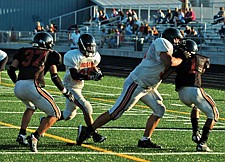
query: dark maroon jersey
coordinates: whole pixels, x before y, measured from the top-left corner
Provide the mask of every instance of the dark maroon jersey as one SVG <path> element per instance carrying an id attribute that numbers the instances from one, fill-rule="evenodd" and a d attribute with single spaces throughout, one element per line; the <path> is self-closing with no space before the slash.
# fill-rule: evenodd
<path id="1" fill-rule="evenodd" d="M 193 87 L 193 86 L 197 87 L 201 87 L 202 85 L 201 76 L 203 72 L 204 74 L 204 69 L 209 68 L 209 58 L 198 54 L 194 54 L 196 55 L 192 55 L 192 57 L 185 60 L 178 66 L 176 68 L 176 72 L 177 74 L 175 80 L 176 90 L 177 90 L 181 87 L 189 86 Z"/>
<path id="2" fill-rule="evenodd" d="M 22 80 L 33 79 L 40 85 L 45 87 L 44 76 L 49 69 L 49 68 L 51 65 L 55 65 L 57 66 L 61 64 L 62 62 L 61 55 L 57 52 L 56 51 L 44 48 L 41 48 L 32 47 L 28 48 L 20 48 L 16 54 L 15 55 L 13 59 L 17 59 L 19 62 L 19 69 L 18 80 Z"/>

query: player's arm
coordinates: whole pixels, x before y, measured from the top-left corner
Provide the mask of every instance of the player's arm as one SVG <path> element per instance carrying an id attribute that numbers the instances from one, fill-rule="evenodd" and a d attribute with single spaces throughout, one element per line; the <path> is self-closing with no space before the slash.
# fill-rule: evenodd
<path id="1" fill-rule="evenodd" d="M 61 91 L 63 95 L 71 101 L 74 101 L 74 97 L 68 89 L 66 89 L 62 83 L 62 82 L 59 76 L 58 75 L 57 66 L 55 65 L 51 65 L 49 69 L 49 71 L 51 75 L 51 79 L 57 88 Z"/>
<path id="2" fill-rule="evenodd" d="M 170 55 L 169 52 L 161 52 L 160 54 L 160 58 L 163 62 L 164 60 L 165 66 L 166 64 L 166 69 L 170 67 L 171 66 L 179 66 L 177 65 L 181 64 L 182 60 L 181 58 L 176 58 Z"/>
<path id="3" fill-rule="evenodd" d="M 69 68 L 70 74 L 72 78 L 72 79 L 77 80 L 89 80 L 91 79 L 87 76 L 89 75 L 81 74 L 79 73 L 76 68 Z"/>
<path id="4" fill-rule="evenodd" d="M 17 70 L 19 66 L 19 62 L 16 58 L 12 63 L 7 70 L 7 72 L 11 80 L 15 83 L 16 83 L 17 79 L 16 70 Z"/>

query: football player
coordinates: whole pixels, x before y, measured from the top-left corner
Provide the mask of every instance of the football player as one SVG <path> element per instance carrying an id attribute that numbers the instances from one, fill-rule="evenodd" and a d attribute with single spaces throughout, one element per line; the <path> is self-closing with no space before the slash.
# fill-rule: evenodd
<path id="1" fill-rule="evenodd" d="M 197 143 L 196 151 L 211 151 L 207 145 L 207 141 L 210 133 L 213 128 L 219 117 L 218 110 L 214 101 L 211 96 L 204 91 L 202 87 L 201 76 L 209 66 L 209 58 L 201 55 L 197 54 L 198 48 L 197 44 L 193 40 L 187 39 L 189 40 L 184 41 L 183 48 L 183 53 L 187 54 L 174 53 L 174 57 L 178 57 L 183 59 L 183 61 L 180 65 L 176 67 L 176 76 L 175 81 L 176 91 L 178 92 L 180 100 L 186 105 L 193 108 L 192 110 L 191 117 L 192 128 L 193 130 L 192 140 Z M 199 129 L 198 123 L 199 117 L 199 108 L 207 117 L 207 118 L 202 130 L 202 133 Z"/>
<path id="2" fill-rule="evenodd" d="M 1 50 L 0 51 L 0 85 L 1 83 L 1 70 L 2 72 L 5 68 L 6 62 L 7 64 L 8 58 L 7 53 Z"/>
<path id="3" fill-rule="evenodd" d="M 70 90 L 73 95 L 75 99 L 75 103 L 69 102 L 68 98 L 66 101 L 66 109 L 62 113 L 60 120 L 72 120 L 76 115 L 78 107 L 82 110 L 84 117 L 85 122 L 88 127 L 93 123 L 93 119 L 92 115 L 93 111 L 92 104 L 83 97 L 82 90 L 84 86 L 84 80 L 93 80 L 97 81 L 101 80 L 103 76 L 101 71 L 98 65 L 100 62 L 101 58 L 100 54 L 96 50 L 97 46 L 96 45 L 95 38 L 90 34 L 82 34 L 78 40 L 78 49 L 71 50 L 67 52 L 64 56 L 63 62 L 66 68 L 66 72 L 63 81 L 65 87 Z M 92 135 L 94 142 L 103 142 L 107 137 L 102 136 L 95 131 Z"/>
<path id="4" fill-rule="evenodd" d="M 38 32 L 33 39 L 33 47 L 20 48 L 14 56 L 13 61 L 7 71 L 10 78 L 15 84 L 14 90 L 15 96 L 19 99 L 26 105 L 26 109 L 24 113 L 22 118 L 20 131 L 16 141 L 20 144 L 25 145 L 29 143 L 31 152 L 38 152 L 37 146 L 39 139 L 40 135 L 44 134 L 61 116 L 61 112 L 55 102 L 53 98 L 43 87 L 45 87 L 44 75 L 49 71 L 51 75 L 51 78 L 56 87 L 61 91 L 63 95 L 73 102 L 73 96 L 63 85 L 60 78 L 57 73 L 57 68 L 61 63 L 61 55 L 56 51 L 52 50 L 53 46 L 53 38 L 49 33 L 45 32 Z M 40 125 L 36 131 L 26 138 L 26 130 L 33 114 L 37 108 L 46 113 L 47 117 L 42 121 Z M 17 76 L 16 70 L 20 70 Z"/>
<path id="5" fill-rule="evenodd" d="M 151 136 L 160 121 L 161 117 L 164 115 L 166 107 L 163 103 L 163 99 L 157 89 L 157 88 L 161 82 L 161 76 L 165 70 L 171 66 L 176 66 L 180 64 L 182 60 L 178 58 L 172 57 L 173 49 L 173 44 L 179 41 L 182 37 L 180 31 L 175 28 L 172 28 L 168 31 L 166 31 L 165 35 L 169 35 L 169 41 L 165 38 L 158 38 L 152 42 L 145 56 L 142 61 L 130 74 L 125 80 L 122 92 L 113 107 L 106 112 L 102 114 L 95 120 L 93 124 L 88 127 L 85 127 L 81 125 L 78 128 L 77 145 L 81 145 L 96 129 L 102 126 L 112 120 L 115 120 L 121 117 L 124 112 L 132 108 L 139 100 L 152 109 L 153 113 L 149 117 L 147 121 L 146 126 L 143 137 L 138 141 L 138 147 L 147 148 L 161 148 L 161 146 L 152 142 Z"/>

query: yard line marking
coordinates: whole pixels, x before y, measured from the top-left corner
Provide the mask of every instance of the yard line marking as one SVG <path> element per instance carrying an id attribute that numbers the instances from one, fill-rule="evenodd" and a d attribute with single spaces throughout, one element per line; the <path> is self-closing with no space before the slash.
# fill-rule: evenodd
<path id="1" fill-rule="evenodd" d="M 124 154 L 115 152 L 108 150 L 104 149 L 94 146 L 86 144 L 81 144 L 81 146 L 87 148 L 97 151 L 102 152 L 113 155 L 128 159 L 139 162 L 151 162 L 148 160 L 143 159 L 133 156 Z M 72 140 L 55 135 L 46 133 L 45 132 L 45 136 L 58 140 L 62 141 L 67 143 L 76 144 L 76 142 Z M 3 125 L 11 128 L 20 129 L 20 127 L 10 124 L 2 122 L 0 122 L 0 125 Z M 36 130 L 31 129 L 27 129 L 28 132 L 32 132 L 32 133 Z"/>
<path id="2" fill-rule="evenodd" d="M 225 155 L 225 152 L 171 152 L 155 153 L 142 153 L 128 152 L 125 152 L 121 153 L 116 153 L 121 155 L 125 154 L 130 155 L 137 155 L 152 156 L 159 155 L 157 156 L 178 155 L 209 155 Z M 66 154 L 64 155 L 71 154 L 78 155 L 82 154 L 95 155 L 99 155 L 103 154 L 103 155 L 107 154 L 111 154 L 112 153 L 104 152 L 71 152 L 67 151 L 69 152 L 0 152 L 1 155 L 8 154 L 14 155 L 27 154 L 48 154 L 52 155 L 59 154 Z"/>

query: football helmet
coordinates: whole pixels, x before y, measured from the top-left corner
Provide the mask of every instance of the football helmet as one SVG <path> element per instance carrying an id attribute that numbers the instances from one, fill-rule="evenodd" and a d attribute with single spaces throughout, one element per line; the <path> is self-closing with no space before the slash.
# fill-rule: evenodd
<path id="1" fill-rule="evenodd" d="M 53 38 L 49 33 L 45 32 L 39 32 L 36 34 L 35 35 L 33 39 L 32 44 L 34 47 L 41 47 L 45 48 L 52 49 L 54 45 L 53 42 Z"/>
<path id="2" fill-rule="evenodd" d="M 174 41 L 175 38 L 177 38 L 181 40 L 182 38 L 183 40 L 183 37 L 180 31 L 177 29 L 173 27 L 171 27 L 166 29 L 165 29 L 162 34 L 162 38 L 164 38 L 168 40 L 169 41 L 174 45 L 176 44 Z"/>
<path id="3" fill-rule="evenodd" d="M 79 37 L 78 42 L 78 47 L 81 53 L 82 53 L 87 57 L 92 57 L 94 56 L 96 52 L 96 47 L 97 49 L 95 39 L 91 34 L 83 34 Z"/>
<path id="4" fill-rule="evenodd" d="M 190 39 L 187 39 L 185 42 L 184 46 L 184 50 L 191 53 L 191 54 L 195 54 L 198 50 L 198 47 L 196 42 Z"/>

